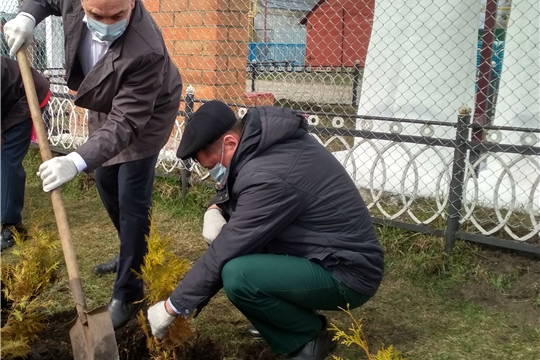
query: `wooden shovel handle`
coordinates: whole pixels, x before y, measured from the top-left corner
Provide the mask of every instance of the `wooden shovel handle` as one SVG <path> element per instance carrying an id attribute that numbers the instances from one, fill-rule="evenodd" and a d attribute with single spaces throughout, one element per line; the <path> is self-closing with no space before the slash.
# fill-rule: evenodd
<path id="1" fill-rule="evenodd" d="M 86 309 L 86 304 L 81 281 L 79 274 L 75 253 L 72 241 L 66 213 L 61 193 L 61 189 L 59 187 L 51 191 L 51 199 L 67 268 L 71 288 L 76 305 L 80 317 Z M 37 96 L 29 62 L 26 53 L 26 46 L 23 46 L 17 53 L 17 58 L 34 127 L 37 137 L 42 160 L 46 161 L 52 158 L 52 154 L 50 149 L 45 127 L 39 103 Z"/>

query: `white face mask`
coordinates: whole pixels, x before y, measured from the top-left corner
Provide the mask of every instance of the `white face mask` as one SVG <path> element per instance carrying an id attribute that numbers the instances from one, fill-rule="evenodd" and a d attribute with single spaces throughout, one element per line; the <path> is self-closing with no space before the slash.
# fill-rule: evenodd
<path id="1" fill-rule="evenodd" d="M 224 154 L 224 142 L 222 145 L 222 153 L 220 162 L 216 164 L 213 168 L 209 170 L 209 174 L 213 179 L 219 183 L 221 183 L 224 179 L 227 169 L 222 163 Z"/>
<path id="2" fill-rule="evenodd" d="M 113 42 L 123 34 L 127 27 L 128 20 L 129 19 L 125 18 L 115 23 L 109 25 L 98 21 L 91 18 L 87 16 L 87 26 L 98 39 L 105 41 Z"/>

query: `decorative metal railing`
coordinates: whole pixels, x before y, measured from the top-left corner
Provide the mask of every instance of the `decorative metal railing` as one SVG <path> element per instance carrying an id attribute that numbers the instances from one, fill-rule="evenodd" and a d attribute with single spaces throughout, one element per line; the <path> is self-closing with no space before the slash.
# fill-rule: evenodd
<path id="1" fill-rule="evenodd" d="M 521 145 L 504 144 L 505 127 L 485 126 L 488 141 L 480 143 L 471 141 L 471 133 L 475 126 L 467 109 L 462 109 L 455 122 L 426 121 L 341 114 L 306 112 L 312 136 L 334 153 L 351 175 L 372 213 L 375 221 L 416 231 L 429 232 L 446 237 L 448 252 L 452 249 L 455 239 L 460 238 L 540 254 L 540 164 L 539 129 L 521 129 Z M 72 150 L 88 139 L 87 113 L 73 104 L 71 95 L 55 94 L 48 106 L 49 138 L 52 145 L 62 150 Z M 187 191 L 187 183 L 206 179 L 206 170 L 189 161 L 183 162 L 174 155 L 181 139 L 183 123 L 189 120 L 196 105 L 205 101 L 195 99 L 193 88 L 188 88 L 184 110 L 179 112 L 170 140 L 160 153 L 157 168 L 164 173 L 174 174 L 183 180 L 183 190 Z M 248 108 L 239 106 L 237 110 L 239 118 L 244 115 Z M 417 131 L 406 131 L 405 124 L 414 125 Z"/>

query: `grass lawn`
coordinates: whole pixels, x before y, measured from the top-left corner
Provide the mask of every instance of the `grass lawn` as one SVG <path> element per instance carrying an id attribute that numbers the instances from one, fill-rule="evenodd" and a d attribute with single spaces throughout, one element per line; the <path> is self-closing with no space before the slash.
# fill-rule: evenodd
<path id="1" fill-rule="evenodd" d="M 443 266 L 443 239 L 379 226 L 378 231 L 386 252 L 386 267 L 385 278 L 379 291 L 368 303 L 352 312 L 355 317 L 363 319 L 364 331 L 373 354 L 383 346 L 392 345 L 408 359 L 423 359 L 450 360 L 465 359 L 540 360 L 540 262 L 527 256 L 491 248 L 480 248 L 460 241 L 448 268 Z M 114 275 L 98 277 L 91 272 L 95 264 L 112 258 L 118 251 L 118 242 L 115 231 L 100 201 L 91 176 L 82 174 L 63 187 L 63 195 L 88 306 L 92 308 L 106 304 L 112 292 Z M 170 237 L 174 246 L 172 250 L 180 257 L 194 261 L 204 252 L 207 246 L 201 235 L 204 206 L 214 191 L 204 186 L 192 186 L 185 199 L 181 197 L 181 185 L 174 180 L 158 178 L 155 183 L 154 202 L 154 223 L 161 235 Z M 278 359 L 263 342 L 246 337 L 243 332 L 248 322 L 220 291 L 197 318 L 191 321 L 198 340 L 189 345 L 192 354 L 204 347 L 207 355 L 192 355 L 192 359 Z M 42 192 L 41 182 L 35 174 L 40 161 L 36 147 L 31 149 L 25 160 L 27 175 L 26 203 L 23 217 L 27 225 L 38 222 L 42 228 L 57 232 L 49 195 Z M 67 274 L 62 260 L 57 278 L 46 293 L 55 303 L 46 309 L 49 319 L 73 309 Z M 340 345 L 334 354 L 345 359 L 368 359 L 359 347 Z M 347 315 L 341 312 L 324 312 L 328 319 L 342 330 L 349 329 L 351 322 Z M 140 359 L 129 348 L 121 348 L 121 359 Z M 8 250 L 2 257 L 5 262 L 11 260 Z M 118 332 L 116 337 L 129 335 Z"/>

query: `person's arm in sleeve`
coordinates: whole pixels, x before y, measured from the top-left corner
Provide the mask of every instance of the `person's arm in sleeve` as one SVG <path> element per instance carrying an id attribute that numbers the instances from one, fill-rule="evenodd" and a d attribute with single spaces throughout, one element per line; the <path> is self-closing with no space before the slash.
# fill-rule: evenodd
<path id="1" fill-rule="evenodd" d="M 47 17 L 52 15 L 55 16 L 62 16 L 62 0 L 26 0 L 22 3 L 19 14 L 24 13 L 29 14 L 34 18 L 36 26 Z"/>
<path id="2" fill-rule="evenodd" d="M 162 54 L 153 53 L 142 58 L 140 63 L 134 71 L 125 76 L 117 94 L 112 101 L 112 108 L 104 125 L 95 131 L 84 144 L 75 150 L 85 161 L 87 165 L 85 171 L 90 172 L 118 154 L 137 139 L 140 132 L 150 120 L 153 114 L 155 102 L 160 91 L 163 81 L 165 58 Z"/>
<path id="3" fill-rule="evenodd" d="M 15 56 L 22 45 L 31 43 L 33 37 L 35 26 L 48 16 L 53 15 L 60 16 L 61 14 L 60 5 L 58 0 L 39 1 L 35 0 L 27 0 L 24 1 L 19 13 L 15 18 L 7 22 L 4 26 L 4 33 L 10 52 L 10 56 Z"/>
<path id="4" fill-rule="evenodd" d="M 221 271 L 224 265 L 230 260 L 240 256 L 259 252 L 297 217 L 301 210 L 296 191 L 285 181 L 273 174 L 266 172 L 250 172 L 237 179 L 235 186 L 238 191 L 238 199 L 236 208 L 228 223 L 223 226 L 220 233 L 202 257 L 197 260 L 192 268 L 173 292 L 170 298 L 172 304 L 181 314 L 190 315 L 196 308 L 201 309 L 222 286 Z"/>

